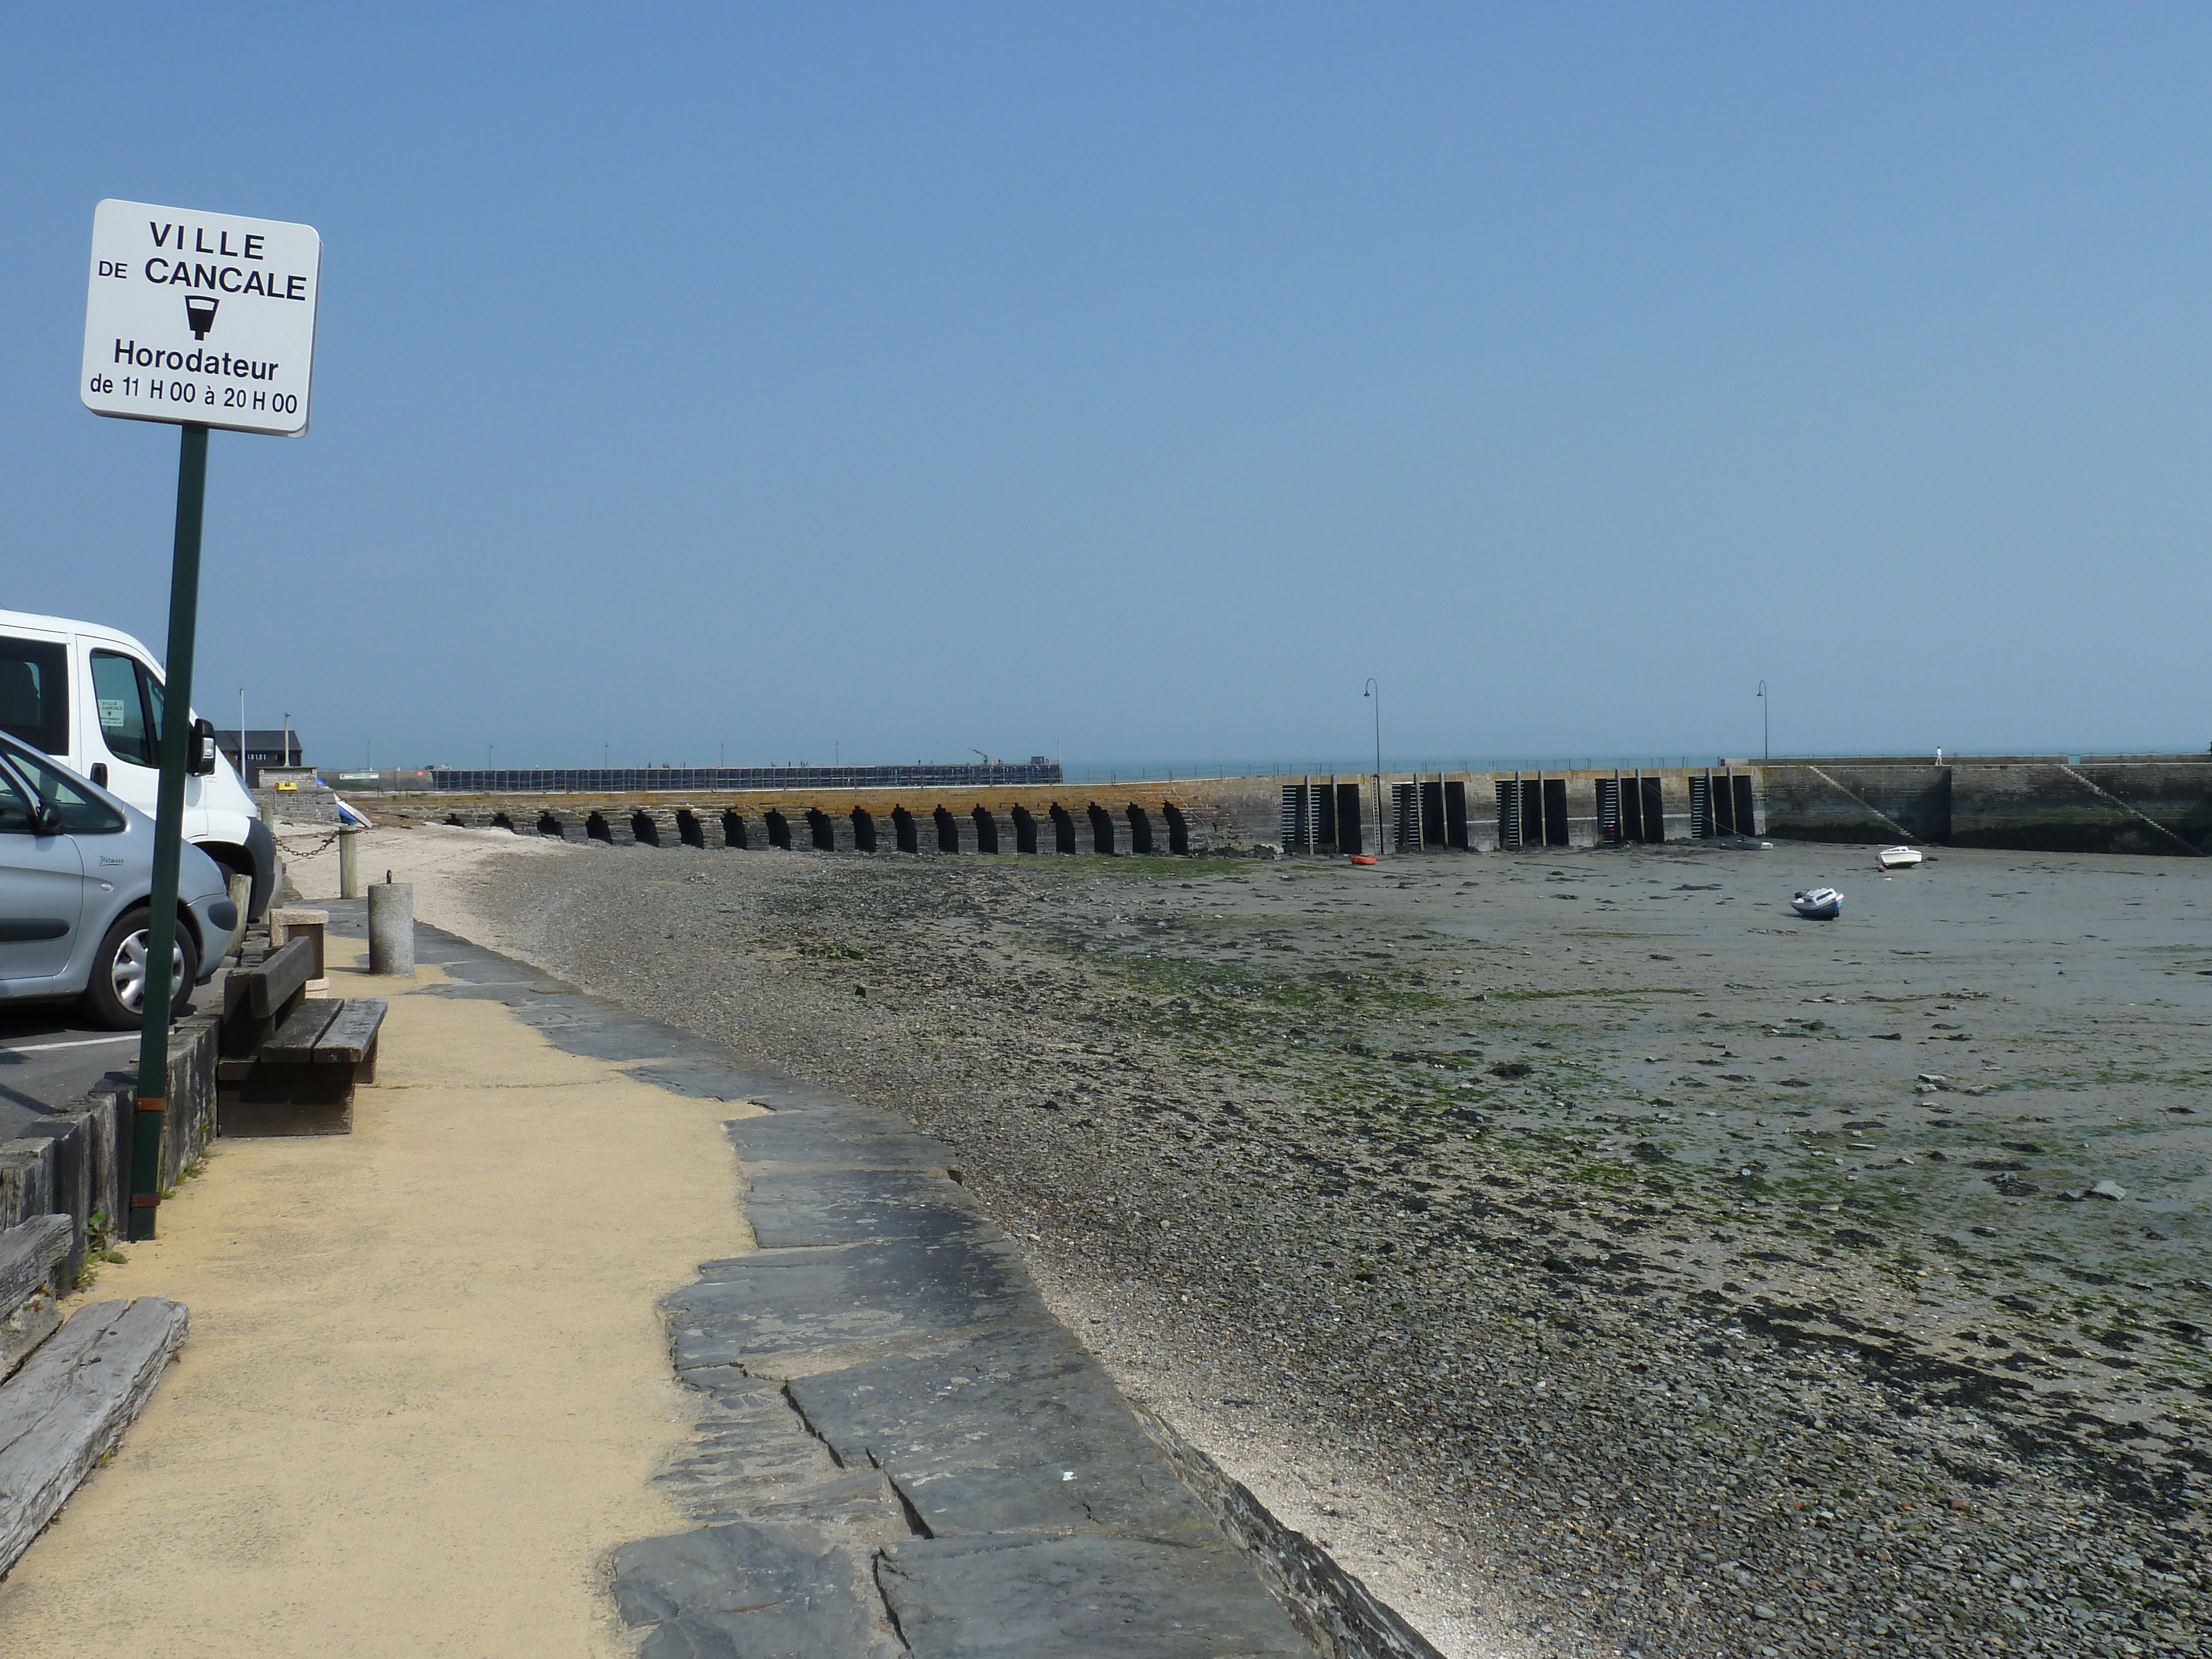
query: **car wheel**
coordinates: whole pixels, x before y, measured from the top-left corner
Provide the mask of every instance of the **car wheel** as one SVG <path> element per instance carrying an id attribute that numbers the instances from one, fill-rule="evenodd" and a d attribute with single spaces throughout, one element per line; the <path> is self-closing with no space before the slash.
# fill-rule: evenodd
<path id="1" fill-rule="evenodd" d="M 149 913 L 143 908 L 131 911 L 112 926 L 101 941 L 85 997 L 93 1017 L 106 1027 L 120 1030 L 138 1027 L 143 1017 Z M 188 932 L 179 924 L 172 951 L 173 1017 L 188 1011 L 198 971 L 198 955 Z"/>

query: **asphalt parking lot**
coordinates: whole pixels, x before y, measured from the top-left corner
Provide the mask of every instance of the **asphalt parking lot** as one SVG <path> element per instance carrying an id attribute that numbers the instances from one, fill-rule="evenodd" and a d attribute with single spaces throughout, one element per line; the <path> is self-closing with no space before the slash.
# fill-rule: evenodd
<path id="1" fill-rule="evenodd" d="M 0 1142 L 22 1136 L 32 1123 L 82 1095 L 111 1070 L 131 1071 L 137 1062 L 138 1033 L 108 1031 L 91 1024 L 72 1003 L 0 1006 Z M 221 975 L 194 992 L 193 1005 L 198 1010 L 220 1006 Z"/>

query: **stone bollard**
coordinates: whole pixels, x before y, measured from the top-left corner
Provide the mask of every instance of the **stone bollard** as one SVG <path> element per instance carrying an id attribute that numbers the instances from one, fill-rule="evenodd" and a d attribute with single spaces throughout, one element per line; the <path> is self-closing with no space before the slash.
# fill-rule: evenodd
<path id="1" fill-rule="evenodd" d="M 362 896 L 358 869 L 357 848 L 360 831 L 356 826 L 343 826 L 337 831 L 340 893 L 341 899 L 356 899 Z"/>
<path id="2" fill-rule="evenodd" d="M 388 881 L 368 887 L 369 972 L 373 975 L 414 977 L 416 957 L 411 884 L 397 884 Z"/>

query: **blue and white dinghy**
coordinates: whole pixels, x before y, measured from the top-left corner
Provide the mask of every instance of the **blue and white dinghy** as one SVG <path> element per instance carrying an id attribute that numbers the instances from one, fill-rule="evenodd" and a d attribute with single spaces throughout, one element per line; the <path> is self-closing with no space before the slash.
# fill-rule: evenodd
<path id="1" fill-rule="evenodd" d="M 1839 917 L 1844 896 L 1832 887 L 1821 886 L 1799 891 L 1792 899 L 1792 908 L 1800 916 L 1814 920 L 1832 920 Z"/>

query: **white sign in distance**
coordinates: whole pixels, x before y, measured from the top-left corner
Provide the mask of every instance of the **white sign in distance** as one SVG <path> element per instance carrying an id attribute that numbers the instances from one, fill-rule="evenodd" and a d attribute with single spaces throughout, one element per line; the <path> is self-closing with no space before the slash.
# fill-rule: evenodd
<path id="1" fill-rule="evenodd" d="M 307 430 L 319 283 L 321 239 L 310 226 L 109 199 L 95 207 L 81 391 L 83 404 L 98 415 L 294 437 Z"/>

